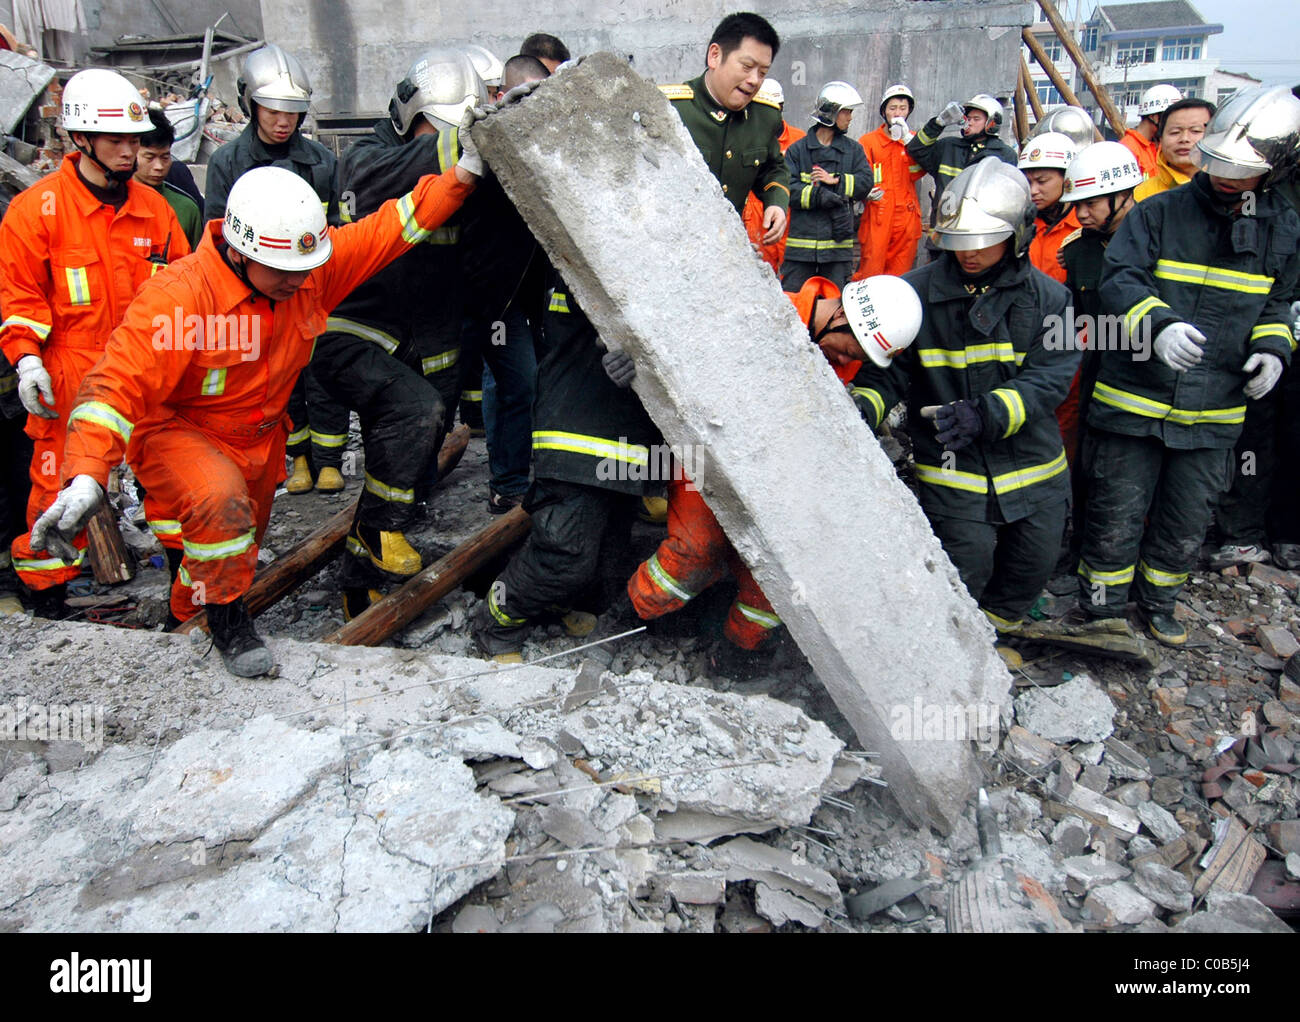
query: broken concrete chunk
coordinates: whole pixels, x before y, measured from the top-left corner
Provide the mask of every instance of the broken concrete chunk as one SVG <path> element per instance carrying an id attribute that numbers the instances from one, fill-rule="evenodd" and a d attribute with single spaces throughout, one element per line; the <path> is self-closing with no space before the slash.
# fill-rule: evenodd
<path id="1" fill-rule="evenodd" d="M 1184 833 L 1182 828 L 1172 814 L 1153 802 L 1145 802 L 1138 805 L 1136 811 L 1141 822 L 1163 845 L 1178 839 Z"/>
<path id="2" fill-rule="evenodd" d="M 1137 924 L 1153 915 L 1156 905 L 1131 884 L 1125 881 L 1119 881 L 1094 888 L 1089 894 L 1084 906 L 1096 921 L 1105 927 Z"/>
<path id="3" fill-rule="evenodd" d="M 793 852 L 761 844 L 742 836 L 715 848 L 715 862 L 726 867 L 728 882 L 760 881 L 797 895 L 822 908 L 843 909 L 842 895 L 834 879 L 827 871 L 803 861 L 797 861 Z"/>
<path id="4" fill-rule="evenodd" d="M 1078 816 L 1067 816 L 1056 824 L 1051 835 L 1053 846 L 1063 857 L 1077 856 L 1086 848 L 1090 839 L 1090 828 L 1088 823 Z"/>
<path id="5" fill-rule="evenodd" d="M 1186 911 L 1191 909 L 1193 903 L 1192 886 L 1191 882 L 1185 875 L 1162 864 L 1154 862 L 1148 862 L 1137 867 L 1134 872 L 1134 882 L 1139 891 L 1162 907 L 1171 911 Z"/>
<path id="6" fill-rule="evenodd" d="M 1263 650 L 1270 655 L 1278 659 L 1286 660 L 1300 650 L 1300 646 L 1289 629 L 1281 625 L 1265 625 L 1257 628 L 1256 635 Z"/>
<path id="7" fill-rule="evenodd" d="M 1048 689 L 1029 689 L 1015 699 L 1016 721 L 1029 731 L 1053 742 L 1068 742 L 1073 741 L 1100 742 L 1112 734 L 1115 708 L 1109 697 L 1086 674 L 1079 674 L 1064 684 Z"/>
<path id="8" fill-rule="evenodd" d="M 495 933 L 499 931 L 500 924 L 493 910 L 485 906 L 479 905 L 468 905 L 460 911 L 452 923 L 452 933 Z"/>
<path id="9" fill-rule="evenodd" d="M 656 879 L 654 886 L 664 894 L 670 895 L 679 903 L 701 905 L 708 904 L 722 904 L 725 898 L 726 874 L 718 870 L 692 870 L 669 874 Z"/>
<path id="10" fill-rule="evenodd" d="M 1295 932 L 1256 898 L 1247 894 L 1216 890 L 1210 891 L 1206 897 L 1206 908 L 1211 913 L 1234 921 L 1257 932 L 1287 934 Z"/>
<path id="11" fill-rule="evenodd" d="M 821 925 L 824 919 L 822 910 L 810 902 L 780 887 L 774 887 L 759 881 L 755 886 L 755 906 L 757 913 L 778 926 L 791 922 L 797 922 L 812 929 Z"/>
<path id="12" fill-rule="evenodd" d="M 1140 819 L 1134 811 L 1119 803 L 1082 786 L 1075 786 L 1065 800 L 1065 804 L 1097 817 L 1120 832 L 1130 836 L 1138 832 L 1140 828 Z"/>
<path id="13" fill-rule="evenodd" d="M 851 918 L 865 920 L 925 888 L 928 884 L 925 879 L 900 878 L 886 881 L 872 889 L 846 898 L 846 908 Z"/>
<path id="14" fill-rule="evenodd" d="M 974 744 L 996 730 L 1011 680 L 992 645 L 993 633 L 943 552 L 918 505 L 870 434 L 772 274 L 754 258 L 741 224 L 675 112 L 657 89 L 613 54 L 597 53 L 550 78 L 524 101 L 504 107 L 474 126 L 478 146 L 601 337 L 615 340 L 637 363 L 634 389 L 670 446 L 708 455 L 691 475 L 732 542 L 866 749 L 878 752 L 891 792 L 909 818 L 951 832 L 980 780 Z M 737 337 L 764 339 L 736 363 Z M 725 364 L 736 370 L 724 376 L 700 368 Z M 917 699 L 917 677 L 927 678 L 925 699 Z M 928 731 L 935 716 L 944 727 L 939 738 Z M 752 395 L 769 395 L 760 408 Z M 864 524 L 861 508 L 874 509 Z"/>
<path id="15" fill-rule="evenodd" d="M 545 832 L 571 849 L 600 847 L 607 843 L 607 839 L 593 824 L 587 814 L 576 809 L 560 806 L 539 806 L 538 813 L 542 828 Z"/>
<path id="16" fill-rule="evenodd" d="M 1099 855 L 1087 855 L 1067 858 L 1063 865 L 1074 893 L 1082 894 L 1101 884 L 1124 879 L 1130 875 L 1130 870 Z"/>
<path id="17" fill-rule="evenodd" d="M 1040 773 L 1046 771 L 1063 752 L 1060 747 L 1018 725 L 1012 725 L 1008 730 L 1003 746 L 1003 752 L 1023 768 L 1032 773 Z"/>
<path id="18" fill-rule="evenodd" d="M 519 754 L 529 766 L 536 770 L 545 770 L 556 764 L 561 755 L 554 743 L 545 739 L 533 737 L 527 737 L 519 741 Z"/>
<path id="19" fill-rule="evenodd" d="M 1111 771 L 1112 777 L 1132 780 L 1149 781 L 1152 777 L 1150 763 L 1146 757 L 1118 738 L 1110 737 L 1104 743 L 1107 751 L 1104 761 Z"/>

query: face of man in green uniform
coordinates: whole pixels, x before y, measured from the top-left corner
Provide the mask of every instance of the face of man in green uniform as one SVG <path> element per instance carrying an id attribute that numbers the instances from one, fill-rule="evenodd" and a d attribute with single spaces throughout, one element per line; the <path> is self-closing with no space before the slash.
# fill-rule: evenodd
<path id="1" fill-rule="evenodd" d="M 734 112 L 742 111 L 753 99 L 771 67 L 773 59 L 772 48 L 747 35 L 737 48 L 724 56 L 720 44 L 712 43 L 708 48 L 705 84 L 714 99 L 725 108 Z"/>

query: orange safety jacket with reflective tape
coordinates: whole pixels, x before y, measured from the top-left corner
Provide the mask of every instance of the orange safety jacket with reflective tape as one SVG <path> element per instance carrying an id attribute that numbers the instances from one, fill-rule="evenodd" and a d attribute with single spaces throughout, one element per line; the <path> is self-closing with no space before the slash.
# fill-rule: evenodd
<path id="1" fill-rule="evenodd" d="M 1063 285 L 1066 279 L 1066 269 L 1057 259 L 1059 250 L 1065 239 L 1082 228 L 1072 204 L 1067 213 L 1054 224 L 1049 225 L 1042 217 L 1036 218 L 1036 230 L 1028 251 L 1031 263 L 1038 269 Z"/>
<path id="2" fill-rule="evenodd" d="M 47 344 L 102 351 L 141 284 L 162 268 L 159 258 L 171 263 L 190 253 L 190 246 L 172 208 L 160 193 L 133 180 L 127 183 L 127 199 L 119 211 L 97 199 L 76 175 L 81 153 L 66 155 L 60 167 L 14 198 L 0 225 L 0 346 L 13 366 L 25 355 L 39 355 Z"/>
<path id="3" fill-rule="evenodd" d="M 1120 138 L 1120 142 L 1133 153 L 1144 176 L 1149 178 L 1156 174 L 1157 167 L 1157 158 L 1160 150 L 1158 141 L 1148 140 L 1136 130 L 1130 129 Z"/>
<path id="4" fill-rule="evenodd" d="M 140 437 L 179 419 L 240 447 L 254 444 L 279 427 L 298 374 L 309 361 L 315 338 L 326 330 L 326 317 L 355 287 L 423 239 L 454 213 L 472 190 L 449 172 L 427 176 L 408 195 L 384 203 L 374 214 L 340 228 L 328 228 L 334 249 L 330 261 L 312 271 L 292 299 L 274 304 L 257 295 L 230 269 L 217 245 L 223 224 L 211 220 L 196 255 L 164 270 L 145 284 L 112 337 L 105 355 L 83 383 L 69 421 L 63 479 L 86 473 L 103 484 L 125 449 L 134 463 Z"/>
<path id="5" fill-rule="evenodd" d="M 869 219 L 878 229 L 891 222 L 895 215 L 915 219 L 919 228 L 920 221 L 920 207 L 914 183 L 925 175 L 926 171 L 907 151 L 905 142 L 890 137 L 887 125 L 882 125 L 875 130 L 860 137 L 859 142 L 865 153 L 872 170 L 872 187 L 881 187 L 885 193 L 882 199 L 867 203 L 864 220 Z M 864 199 L 871 189 L 865 189 L 862 195 Z"/>

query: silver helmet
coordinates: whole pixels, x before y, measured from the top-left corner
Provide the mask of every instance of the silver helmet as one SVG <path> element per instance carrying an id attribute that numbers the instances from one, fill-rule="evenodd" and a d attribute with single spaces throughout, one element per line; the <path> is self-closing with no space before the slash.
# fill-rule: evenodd
<path id="1" fill-rule="evenodd" d="M 503 75 L 503 65 L 500 59 L 485 47 L 473 43 L 464 48 L 470 57 L 480 77 L 490 92 L 500 88 Z"/>
<path id="2" fill-rule="evenodd" d="M 1292 172 L 1300 155 L 1300 102 L 1285 85 L 1241 91 L 1229 99 L 1212 119 L 1198 145 L 1204 156 L 1201 169 L 1214 176 L 1235 179 L 1266 175 L 1261 187 L 1268 188 Z"/>
<path id="3" fill-rule="evenodd" d="M 814 120 L 819 124 L 828 127 L 834 127 L 839 113 L 845 109 L 853 109 L 862 105 L 863 101 L 857 90 L 844 81 L 832 81 L 823 86 L 816 99 L 813 111 Z"/>
<path id="4" fill-rule="evenodd" d="M 450 130 L 458 127 L 464 112 L 476 105 L 483 105 L 489 102 L 485 83 L 476 70 L 473 60 L 465 51 L 448 48 L 427 50 L 412 64 L 406 75 L 397 85 L 389 106 L 390 121 L 399 135 L 407 135 L 416 117 L 422 115 L 439 130 Z"/>
<path id="5" fill-rule="evenodd" d="M 280 112 L 306 113 L 309 108 L 312 87 L 307 75 L 298 59 L 275 44 L 268 44 L 248 54 L 237 80 L 238 103 L 242 111 L 249 117 L 253 117 L 252 104 L 258 104 Z"/>
<path id="6" fill-rule="evenodd" d="M 951 251 L 967 251 L 989 247 L 1008 238 L 1013 238 L 1015 256 L 1020 257 L 1025 253 L 1033 236 L 1037 211 L 1030 196 L 1029 186 L 1022 173 L 999 159 L 989 157 L 964 169 L 945 189 L 939 203 L 938 216 L 931 237 L 939 248 Z"/>
<path id="7" fill-rule="evenodd" d="M 1094 123 L 1083 108 L 1072 106 L 1062 106 L 1048 112 L 1036 123 L 1028 138 L 1034 138 L 1049 131 L 1068 136 L 1079 150 L 1093 143 L 1096 139 Z"/>
<path id="8" fill-rule="evenodd" d="M 962 104 L 964 110 L 976 109 L 985 113 L 988 119 L 988 123 L 984 129 L 985 133 L 992 135 L 997 133 L 1004 119 L 1004 110 L 1000 102 L 994 97 L 988 94 L 977 94 Z"/>

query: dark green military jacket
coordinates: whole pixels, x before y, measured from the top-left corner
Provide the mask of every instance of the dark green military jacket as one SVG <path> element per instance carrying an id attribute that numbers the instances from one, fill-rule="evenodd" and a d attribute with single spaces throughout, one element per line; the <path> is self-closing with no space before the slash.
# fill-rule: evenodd
<path id="1" fill-rule="evenodd" d="M 789 207 L 789 181 L 785 162 L 778 140 L 782 127 L 781 107 L 762 99 L 755 99 L 741 112 L 731 112 L 714 103 L 701 76 L 685 84 L 660 86 L 682 119 L 712 173 L 722 185 L 723 192 L 739 213 L 743 212 L 748 193 L 752 191 L 765 206 Z"/>

